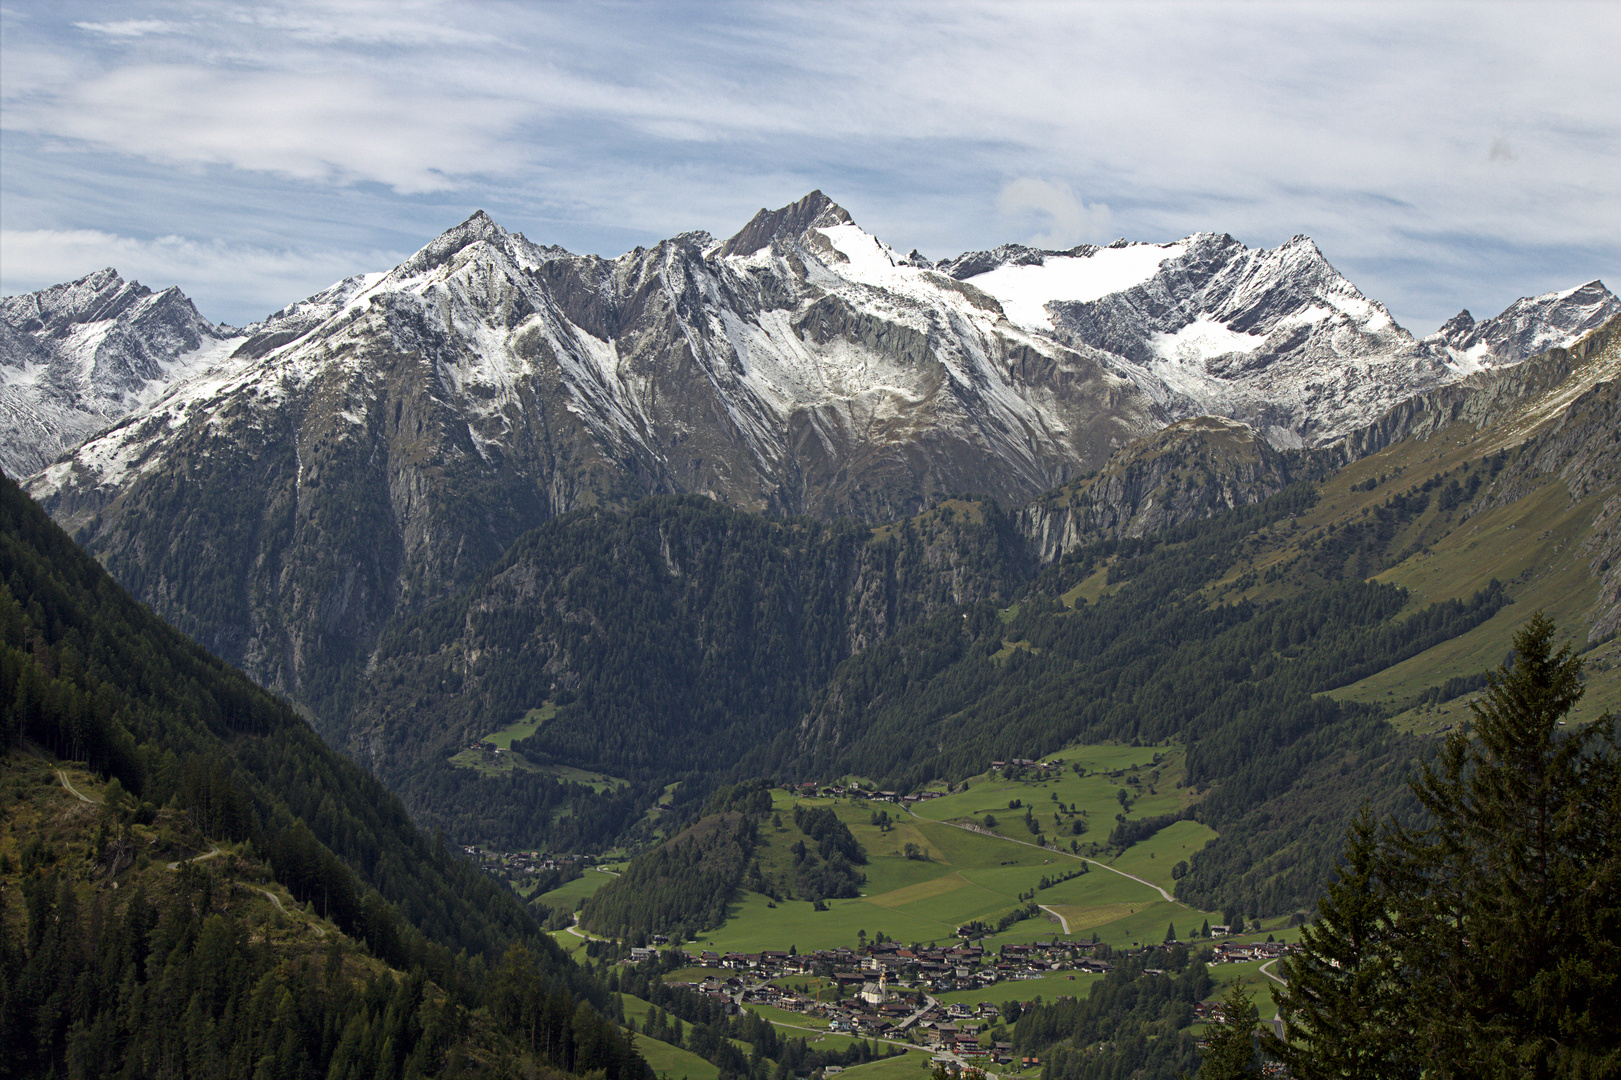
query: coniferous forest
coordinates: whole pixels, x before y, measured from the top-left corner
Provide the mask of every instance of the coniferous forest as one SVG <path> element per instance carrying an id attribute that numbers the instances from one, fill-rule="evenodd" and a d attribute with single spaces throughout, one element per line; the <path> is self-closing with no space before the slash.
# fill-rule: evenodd
<path id="1" fill-rule="evenodd" d="M 425 836 L 374 778 L 328 748 L 289 707 L 166 626 L 133 601 L 8 479 L 0 479 L 0 723 L 7 759 L 2 782 L 16 857 L 0 870 L 0 1065 L 4 1075 L 240 1077 L 510 1075 L 546 1069 L 642 1080 L 647 1068 L 617 1025 L 618 1003 L 597 974 L 566 959 L 511 893 Z M 108 781 L 98 801 L 84 797 L 79 819 L 29 809 L 75 801 L 53 771 L 25 752 L 80 761 Z M 262 918 L 267 885 L 280 885 L 310 922 L 306 934 L 277 934 Z M 211 844 L 229 844 L 229 857 L 206 855 Z"/>

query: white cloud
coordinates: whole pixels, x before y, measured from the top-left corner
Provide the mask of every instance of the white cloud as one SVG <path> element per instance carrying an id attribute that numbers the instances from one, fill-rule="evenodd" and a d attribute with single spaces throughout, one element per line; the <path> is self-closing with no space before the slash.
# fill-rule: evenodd
<path id="1" fill-rule="evenodd" d="M 1024 218 L 1033 213 L 1046 217 L 1046 230 L 1031 236 L 1030 244 L 1038 247 L 1067 249 L 1083 242 L 1094 242 L 1104 238 L 1112 217 L 1108 206 L 1101 204 L 1083 204 L 1067 185 L 1043 179 L 1025 177 L 1011 181 L 1002 188 L 997 200 L 998 208 L 1007 217 Z"/>
<path id="2" fill-rule="evenodd" d="M 152 34 L 172 33 L 175 25 L 162 20 L 146 19 L 103 22 L 77 22 L 73 24 L 79 29 L 118 38 L 137 38 Z"/>
<path id="3" fill-rule="evenodd" d="M 1621 24 L 1610 5 L 1160 4 L 517 5 L 498 3 L 134 4 L 87 34 L 42 6 L 6 20 L 0 125 L 41 153 L 82 155 L 116 185 L 130 160 L 208 193 L 242 187 L 240 230 L 296 248 L 313 240 L 293 233 L 280 204 L 297 204 L 312 189 L 381 185 L 389 199 L 448 192 L 447 203 L 522 206 L 539 219 L 504 221 L 512 228 L 565 227 L 556 240 L 736 227 L 754 209 L 822 187 L 893 244 L 944 255 L 1020 237 L 1056 247 L 1116 235 L 1160 241 L 1207 228 L 1268 245 L 1304 231 L 1344 263 L 1452 259 L 1474 248 L 1621 252 L 1621 114 L 1600 104 L 1621 99 Z M 38 218 L 31 199 L 0 204 L 5 225 L 200 235 L 196 221 Z M 0 159 L 0 182 L 24 159 L 13 152 Z"/>

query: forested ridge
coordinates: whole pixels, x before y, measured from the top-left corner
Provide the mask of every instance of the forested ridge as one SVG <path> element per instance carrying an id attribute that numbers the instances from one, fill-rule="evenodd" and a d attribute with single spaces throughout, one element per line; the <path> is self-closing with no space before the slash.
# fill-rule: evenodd
<path id="1" fill-rule="evenodd" d="M 706 800 L 697 822 L 666 842 L 636 856 L 624 871 L 586 900 L 580 911 L 580 922 L 595 932 L 640 943 L 652 934 L 667 934 L 678 940 L 692 940 L 698 932 L 719 927 L 729 915 L 728 906 L 741 887 L 767 895 L 773 901 L 794 898 L 813 901 L 857 896 L 866 879 L 857 867 L 867 862 L 867 854 L 846 825 L 827 807 L 808 809 L 797 805 L 787 820 L 774 813 L 768 783 L 752 780 L 716 789 Z M 789 867 L 780 877 L 763 872 L 757 853 L 761 843 L 761 827 L 769 815 L 774 844 L 788 849 Z"/>
<path id="2" fill-rule="evenodd" d="M 502 1053 L 581 1072 L 600 1067 L 620 1080 L 642 1080 L 646 1068 L 612 1021 L 619 1003 L 596 976 L 569 962 L 509 892 L 425 837 L 377 781 L 329 749 L 292 710 L 137 605 L 11 482 L 0 477 L 0 705 L 9 829 L 0 870 L 0 1023 L 9 1053 L 0 1068 L 18 1075 L 251 1075 L 412 1076 L 466 1068 L 500 1075 Z M 250 908 L 271 878 L 336 930 L 320 954 L 275 949 Z M 51 773 L 19 756 L 27 746 L 81 763 L 109 782 L 98 812 L 55 785 Z M 31 841 L 14 831 L 23 808 L 44 806 Z M 217 842 L 233 847 L 229 858 L 183 861 Z M 513 1026 L 525 1010 L 552 1018 L 551 1026 Z M 549 1049 L 531 1034 L 550 1031 Z"/>
<path id="3" fill-rule="evenodd" d="M 1404 590 L 1335 572 L 1334 579 L 1276 601 L 1211 604 L 1204 587 L 1228 568 L 1244 539 L 1306 510 L 1316 498 L 1313 486 L 1299 483 L 1260 503 L 1140 539 L 1102 541 L 1075 549 L 1037 578 L 1010 609 L 982 603 L 917 624 L 844 663 L 820 692 L 804 723 L 745 760 L 740 770 L 788 776 L 869 775 L 906 790 L 936 779 L 961 780 L 997 759 L 1040 756 L 1073 742 L 1188 743 L 1188 782 L 1208 795 L 1188 812 L 1223 835 L 1193 859 L 1177 895 L 1203 907 L 1278 912 L 1308 904 L 1331 866 L 1339 830 L 1364 798 L 1387 811 L 1411 812 L 1400 778 L 1422 747 L 1388 728 L 1382 709 L 1333 701 L 1322 694 L 1478 626 L 1508 601 L 1495 581 L 1466 602 L 1447 601 L 1412 611 Z M 1121 588 L 1069 608 L 1055 597 L 1101 572 Z"/>

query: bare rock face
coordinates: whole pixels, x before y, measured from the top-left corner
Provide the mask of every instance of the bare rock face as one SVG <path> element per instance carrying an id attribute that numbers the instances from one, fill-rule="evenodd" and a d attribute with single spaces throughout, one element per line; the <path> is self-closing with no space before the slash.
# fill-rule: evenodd
<path id="1" fill-rule="evenodd" d="M 1246 425 L 1212 416 L 1179 422 L 1115 454 L 1099 473 L 1050 493 L 1021 509 L 1016 516 L 1022 532 L 1030 538 L 1039 561 L 1049 562 L 1079 544 L 1098 539 L 1142 536 L 1230 509 L 1258 502 L 1287 487 L 1300 468 L 1286 453 L 1276 450 Z"/>

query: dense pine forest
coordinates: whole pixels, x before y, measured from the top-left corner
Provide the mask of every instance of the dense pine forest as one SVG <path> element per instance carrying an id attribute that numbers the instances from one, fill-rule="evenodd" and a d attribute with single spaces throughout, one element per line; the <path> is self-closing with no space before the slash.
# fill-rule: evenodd
<path id="1" fill-rule="evenodd" d="M 502 1074 L 519 1063 L 640 1080 L 647 1070 L 614 1021 L 619 1003 L 594 973 L 567 960 L 510 892 L 423 835 L 376 780 L 328 748 L 291 709 L 159 621 L 133 601 L 11 482 L 0 478 L 0 717 L 9 823 L 0 887 L 0 1069 L 11 1075 L 237 1076 Z M 268 884 L 281 885 L 306 914 L 329 925 L 318 948 L 278 947 L 253 912 Z M 75 792 L 29 753 L 79 761 L 107 782 L 96 799 Z"/>

